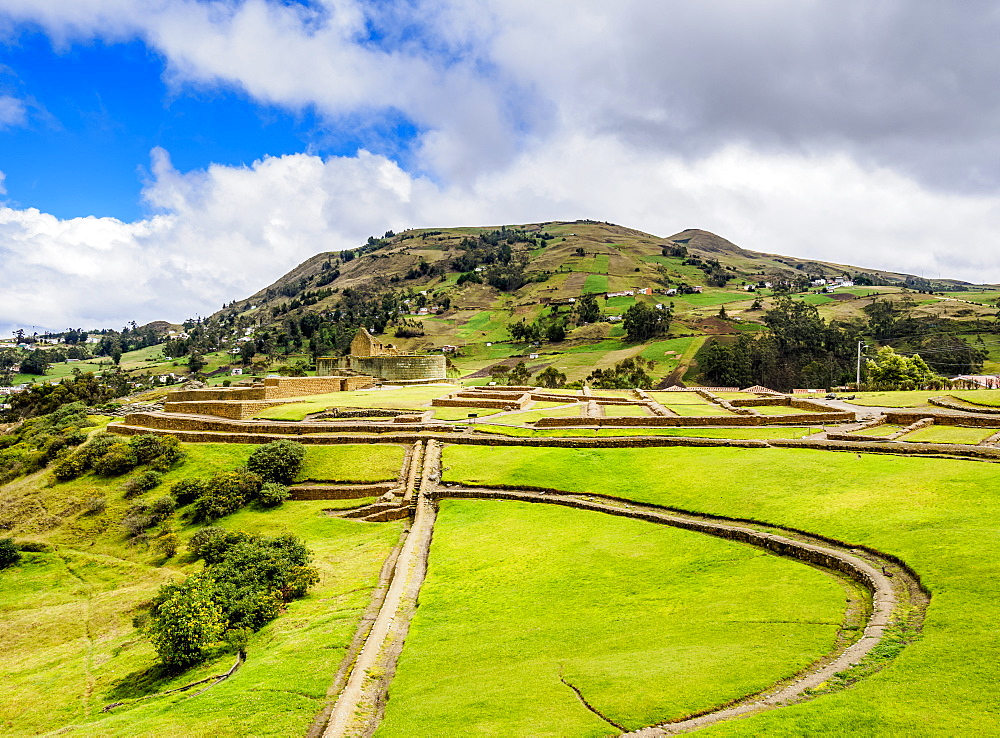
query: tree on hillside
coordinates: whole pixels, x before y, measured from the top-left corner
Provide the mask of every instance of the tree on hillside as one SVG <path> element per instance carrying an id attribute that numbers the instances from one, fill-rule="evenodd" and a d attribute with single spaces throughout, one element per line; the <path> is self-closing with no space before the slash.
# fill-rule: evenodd
<path id="1" fill-rule="evenodd" d="M 25 374 L 40 375 L 44 375 L 49 366 L 49 361 L 45 352 L 39 349 L 35 349 L 24 358 L 21 362 L 21 372 Z"/>
<path id="2" fill-rule="evenodd" d="M 530 372 L 525 364 L 522 360 L 509 372 L 508 379 L 508 383 L 512 385 L 524 385 L 530 377 Z"/>
<path id="3" fill-rule="evenodd" d="M 623 318 L 623 324 L 626 332 L 626 336 L 629 341 L 644 341 L 666 332 L 669 328 L 671 320 L 671 311 L 666 308 L 654 308 L 643 302 L 637 302 L 625 311 Z"/>
<path id="4" fill-rule="evenodd" d="M 536 376 L 536 381 L 539 386 L 546 388 L 558 388 L 564 386 L 567 379 L 566 374 L 556 369 L 551 365 Z"/>
<path id="5" fill-rule="evenodd" d="M 574 311 L 576 314 L 576 322 L 579 324 L 592 323 L 597 322 L 600 318 L 600 309 L 598 305 L 596 295 L 592 294 L 585 294 L 578 299 L 574 307 Z"/>

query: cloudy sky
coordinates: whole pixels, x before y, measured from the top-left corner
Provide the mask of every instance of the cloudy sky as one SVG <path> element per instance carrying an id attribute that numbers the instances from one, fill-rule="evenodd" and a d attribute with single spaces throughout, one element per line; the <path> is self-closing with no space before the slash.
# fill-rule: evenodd
<path id="1" fill-rule="evenodd" d="M 349 248 L 389 229 L 594 218 L 665 235 L 690 227 L 709 229 L 746 248 L 978 282 L 1000 282 L 1000 4 L 995 0 L 879 0 L 212 0 L 0 0 L 0 331 L 100 327 L 209 314 L 229 300 L 245 297 L 318 251 Z"/>

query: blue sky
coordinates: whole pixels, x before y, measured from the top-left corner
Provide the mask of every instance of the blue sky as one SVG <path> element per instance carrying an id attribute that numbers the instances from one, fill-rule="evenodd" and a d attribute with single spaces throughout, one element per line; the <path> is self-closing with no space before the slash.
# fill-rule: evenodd
<path id="1" fill-rule="evenodd" d="M 311 104 L 296 109 L 260 103 L 234 85 L 187 85 L 170 90 L 164 81 L 165 59 L 139 40 L 111 43 L 95 40 L 59 48 L 39 29 L 26 29 L 0 49 L 2 91 L 27 99 L 29 124 L 0 130 L 0 159 L 9 203 L 20 208 L 33 207 L 61 218 L 97 215 L 132 221 L 149 214 L 140 194 L 148 175 L 150 150 L 159 146 L 169 151 L 175 166 L 184 171 L 205 168 L 212 164 L 243 167 L 261 158 L 306 151 L 321 156 L 352 155 L 362 146 L 396 158 L 404 157 L 417 129 L 403 117 L 386 110 L 363 131 L 320 118 Z"/>
<path id="2" fill-rule="evenodd" d="M 616 222 L 663 236 L 691 227 L 709 229 L 748 249 L 976 282 L 1000 282 L 1000 149 L 994 142 L 1000 119 L 1000 18 L 989 0 L 953 5 L 909 2 L 689 0 L 462 0 L 309 0 L 0 0 L 0 334 L 22 325 L 51 328 L 121 326 L 127 321 L 182 320 L 251 294 L 316 252 L 349 248 L 389 229 L 587 218 Z"/>

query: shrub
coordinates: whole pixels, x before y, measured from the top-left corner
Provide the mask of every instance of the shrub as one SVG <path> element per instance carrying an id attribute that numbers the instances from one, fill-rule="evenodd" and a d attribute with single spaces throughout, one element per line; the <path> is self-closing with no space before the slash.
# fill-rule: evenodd
<path id="1" fill-rule="evenodd" d="M 214 520 L 225 516 L 239 509 L 261 489 L 263 481 L 257 474 L 243 470 L 217 473 L 206 481 L 204 490 L 194 503 L 194 520 Z"/>
<path id="2" fill-rule="evenodd" d="M 171 495 L 175 498 L 180 506 L 186 505 L 192 502 L 204 492 L 206 485 L 206 481 L 196 478 L 183 479 L 171 485 L 170 490 Z"/>
<path id="3" fill-rule="evenodd" d="M 136 538 L 145 531 L 163 521 L 172 514 L 176 506 L 176 500 L 167 494 L 152 502 L 138 502 L 128 508 L 122 522 L 123 526 L 132 538 Z"/>
<path id="4" fill-rule="evenodd" d="M 148 631 L 162 662 L 168 666 L 185 667 L 202 661 L 219 642 L 224 632 L 224 620 L 221 608 L 213 596 L 215 587 L 214 582 L 204 574 L 197 574 L 187 578 L 182 583 L 164 585 L 154 600 L 148 623 Z"/>
<path id="5" fill-rule="evenodd" d="M 273 507 L 281 505 L 289 496 L 289 489 L 284 485 L 272 482 L 267 482 L 261 488 L 257 495 L 257 499 L 263 507 Z"/>
<path id="6" fill-rule="evenodd" d="M 147 470 L 139 473 L 127 480 L 121 485 L 126 497 L 132 497 L 152 489 L 161 484 L 163 474 L 159 472 Z"/>
<path id="7" fill-rule="evenodd" d="M 84 503 L 84 510 L 86 514 L 99 514 L 104 512 L 107 506 L 106 498 L 101 497 L 90 497 Z"/>
<path id="8" fill-rule="evenodd" d="M 77 478 L 87 470 L 89 463 L 86 454 L 77 452 L 66 456 L 53 467 L 53 475 L 59 481 L 68 481 Z"/>
<path id="9" fill-rule="evenodd" d="M 116 443 L 95 460 L 93 466 L 96 473 L 102 476 L 119 476 L 135 468 L 139 463 L 136 454 L 127 443 Z"/>
<path id="10" fill-rule="evenodd" d="M 21 559 L 21 552 L 18 547 L 11 538 L 0 539 L 0 570 L 4 569 L 17 564 Z"/>
<path id="11" fill-rule="evenodd" d="M 265 481 L 289 484 L 293 481 L 301 466 L 305 453 L 305 447 L 299 442 L 287 440 L 279 440 L 257 447 L 250 456 L 247 462 L 247 469 L 257 474 Z"/>
<path id="12" fill-rule="evenodd" d="M 180 543 L 180 540 L 176 533 L 171 531 L 163 535 L 156 539 L 156 548 L 163 554 L 165 558 L 172 558 L 176 553 Z"/>
<path id="13" fill-rule="evenodd" d="M 196 532 L 189 541 L 188 547 L 195 557 L 204 559 L 207 565 L 213 564 L 222 560 L 230 548 L 238 543 L 250 540 L 251 536 L 241 531 L 231 531 L 217 526 L 207 526 Z"/>

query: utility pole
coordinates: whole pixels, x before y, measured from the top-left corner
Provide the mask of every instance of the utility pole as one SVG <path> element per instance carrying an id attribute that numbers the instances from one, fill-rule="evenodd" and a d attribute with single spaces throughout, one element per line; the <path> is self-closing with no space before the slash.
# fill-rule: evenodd
<path id="1" fill-rule="evenodd" d="M 857 353 L 856 376 L 856 384 L 857 390 L 860 390 L 861 359 L 861 353 L 863 345 L 863 342 L 859 340 L 858 343 Z"/>

